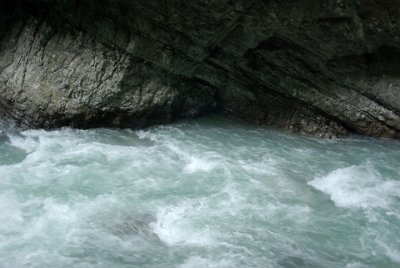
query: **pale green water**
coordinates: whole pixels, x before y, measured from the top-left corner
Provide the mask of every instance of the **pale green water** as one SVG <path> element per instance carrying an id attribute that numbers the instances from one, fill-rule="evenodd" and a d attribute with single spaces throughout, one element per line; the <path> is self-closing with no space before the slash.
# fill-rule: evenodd
<path id="1" fill-rule="evenodd" d="M 211 117 L 138 131 L 102 129 L 87 130 L 25 131 L 19 134 L 8 131 L 9 135 L 0 139 L 0 267 L 263 267 L 400 267 L 400 143 L 391 141 L 380 141 L 357 137 L 340 140 L 322 140 L 295 136 L 276 131 L 243 125 L 216 117 Z"/>

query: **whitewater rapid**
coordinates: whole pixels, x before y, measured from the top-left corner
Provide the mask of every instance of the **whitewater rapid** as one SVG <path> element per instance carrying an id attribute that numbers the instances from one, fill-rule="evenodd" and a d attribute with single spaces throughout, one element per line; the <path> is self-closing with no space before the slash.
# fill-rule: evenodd
<path id="1" fill-rule="evenodd" d="M 249 126 L 218 117 L 208 117 L 164 126 L 157 126 L 138 131 L 110 129 L 79 130 L 66 128 L 51 131 L 39 130 L 22 131 L 0 124 L 0 215 L 0 267 L 262 267 L 400 267 L 400 142 L 356 137 L 334 140 L 324 140 L 297 136 L 270 129 Z"/>

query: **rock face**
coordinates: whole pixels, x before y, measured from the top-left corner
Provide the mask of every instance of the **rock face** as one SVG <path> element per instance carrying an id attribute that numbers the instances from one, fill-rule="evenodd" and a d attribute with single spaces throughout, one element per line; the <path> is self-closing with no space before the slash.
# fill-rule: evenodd
<path id="1" fill-rule="evenodd" d="M 296 132 L 323 137 L 334 137 L 351 131 L 377 137 L 400 138 L 400 1 L 396 0 L 252 0 L 201 0 L 195 1 L 163 0 L 84 0 L 22 1 L 2 2 L 0 9 L 0 113 L 12 118 L 21 126 L 50 128 L 67 125 L 82 127 L 102 126 L 139 127 L 215 111 L 258 124 L 276 126 Z"/>

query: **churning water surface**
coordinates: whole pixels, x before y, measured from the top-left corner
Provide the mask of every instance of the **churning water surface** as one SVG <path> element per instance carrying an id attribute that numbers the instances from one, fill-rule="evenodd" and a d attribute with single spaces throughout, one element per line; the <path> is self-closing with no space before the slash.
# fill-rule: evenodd
<path id="1" fill-rule="evenodd" d="M 373 267 L 400 267 L 400 142 L 354 137 L 336 140 L 326 140 L 302 137 L 268 129 L 249 126 L 218 117 L 209 117 L 165 126 L 158 126 L 139 131 L 108 129 L 78 130 L 66 128 L 52 131 L 32 130 L 19 132 L 4 126 L 0 139 L 0 267 L 10 268 L 27 267 L 250 267 L 345 267 L 350 268 Z"/>

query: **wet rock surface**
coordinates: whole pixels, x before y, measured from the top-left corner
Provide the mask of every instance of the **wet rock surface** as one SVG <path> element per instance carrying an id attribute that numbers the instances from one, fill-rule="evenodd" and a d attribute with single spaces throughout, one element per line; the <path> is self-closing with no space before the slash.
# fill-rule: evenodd
<path id="1" fill-rule="evenodd" d="M 190 2 L 153 0 L 117 1 L 26 1 L 2 2 L 0 21 L 0 110 L 2 114 L 12 118 L 21 126 L 50 128 L 67 125 L 77 127 L 113 126 L 135 128 L 216 111 L 244 120 L 262 125 L 270 125 L 305 134 L 328 138 L 343 135 L 350 131 L 377 137 L 400 138 L 400 11 L 400 2 L 393 0 L 343 0 L 319 1 L 315 0 L 271 1 L 235 1 L 219 0 Z"/>

